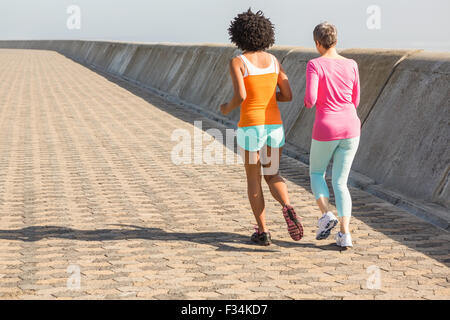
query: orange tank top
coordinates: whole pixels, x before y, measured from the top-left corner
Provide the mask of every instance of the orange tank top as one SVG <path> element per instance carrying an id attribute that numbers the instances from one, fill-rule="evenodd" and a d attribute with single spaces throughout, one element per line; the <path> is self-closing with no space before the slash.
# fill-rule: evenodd
<path id="1" fill-rule="evenodd" d="M 282 120 L 276 99 L 276 91 L 279 69 L 275 58 L 272 54 L 272 64 L 266 68 L 258 68 L 252 64 L 243 54 L 238 57 L 243 61 L 245 67 L 244 82 L 246 93 L 246 98 L 241 105 L 239 127 L 244 127 L 260 125 L 282 124 Z"/>

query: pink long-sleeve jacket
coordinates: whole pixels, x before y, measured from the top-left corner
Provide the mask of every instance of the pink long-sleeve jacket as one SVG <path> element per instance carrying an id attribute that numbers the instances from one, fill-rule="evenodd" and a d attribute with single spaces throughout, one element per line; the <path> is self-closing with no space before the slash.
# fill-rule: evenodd
<path id="1" fill-rule="evenodd" d="M 305 107 L 311 108 L 316 104 L 316 111 L 314 124 L 312 138 L 319 141 L 327 141 L 345 139 L 356 137 L 360 135 L 360 128 L 361 124 L 356 111 L 360 100 L 360 89 L 358 65 L 353 59 L 337 59 L 324 57 L 320 57 L 308 61 L 306 72 L 306 88 L 304 100 Z"/>

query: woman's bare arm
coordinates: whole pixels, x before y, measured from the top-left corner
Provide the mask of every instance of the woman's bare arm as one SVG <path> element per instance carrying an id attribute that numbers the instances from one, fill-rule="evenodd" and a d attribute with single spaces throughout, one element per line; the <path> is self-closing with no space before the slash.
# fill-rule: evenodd
<path id="1" fill-rule="evenodd" d="M 227 103 L 222 104 L 220 107 L 221 112 L 226 115 L 239 106 L 246 98 L 246 92 L 244 83 L 242 70 L 243 66 L 239 58 L 235 56 L 230 62 L 229 68 L 234 90 L 233 98 Z"/>
<path id="2" fill-rule="evenodd" d="M 280 63 L 279 66 L 279 70 L 280 70 L 278 78 L 277 84 L 280 90 L 276 94 L 277 101 L 282 102 L 288 102 L 292 100 L 292 92 L 288 79 L 288 77 L 285 71 L 281 65 Z"/>

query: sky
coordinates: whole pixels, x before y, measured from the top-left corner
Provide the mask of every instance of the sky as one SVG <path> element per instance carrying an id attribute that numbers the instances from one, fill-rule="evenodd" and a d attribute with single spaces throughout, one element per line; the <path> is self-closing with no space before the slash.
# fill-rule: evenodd
<path id="1" fill-rule="evenodd" d="M 142 42 L 215 43 L 230 43 L 227 29 L 234 16 L 250 7 L 255 11 L 260 10 L 275 24 L 276 36 L 276 44 L 309 47 L 313 47 L 312 31 L 319 22 L 328 21 L 336 25 L 338 32 L 338 48 L 412 48 L 450 52 L 450 0 L 269 0 L 20 0 L 0 0 L 0 40 L 23 39 L 65 39 L 110 40 Z M 67 10 L 74 4 L 79 12 Z"/>

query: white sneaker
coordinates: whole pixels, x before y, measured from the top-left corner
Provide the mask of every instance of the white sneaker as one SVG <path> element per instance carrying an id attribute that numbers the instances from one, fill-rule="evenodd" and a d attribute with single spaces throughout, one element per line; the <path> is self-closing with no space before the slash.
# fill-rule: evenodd
<path id="1" fill-rule="evenodd" d="M 332 212 L 326 212 L 318 221 L 318 229 L 316 233 L 316 240 L 320 240 L 328 238 L 332 229 L 337 225 L 338 221 L 338 220 L 334 215 Z"/>
<path id="2" fill-rule="evenodd" d="M 349 233 L 341 234 L 343 233 L 339 232 L 336 235 L 335 240 L 336 238 L 336 244 L 341 247 L 353 247 L 352 242 L 351 234 Z"/>

